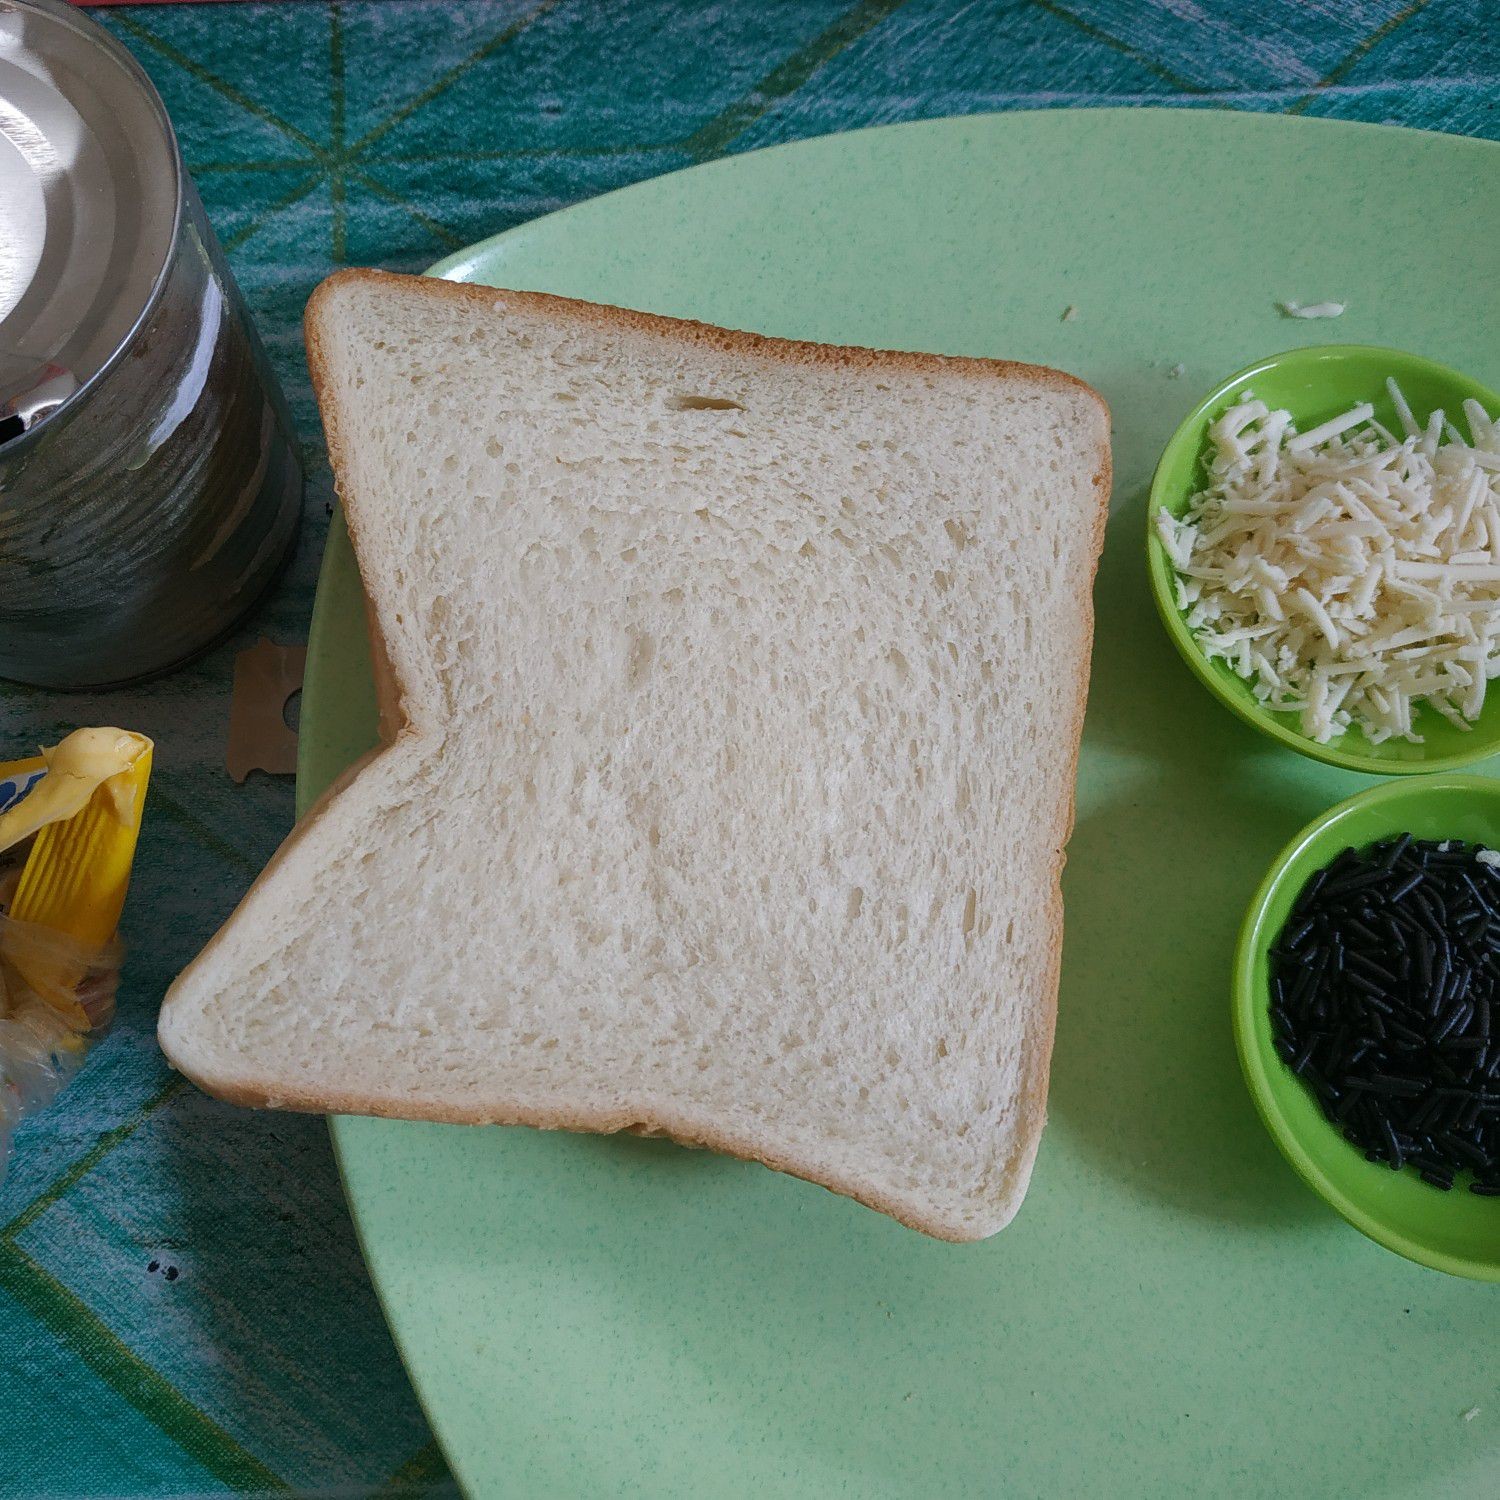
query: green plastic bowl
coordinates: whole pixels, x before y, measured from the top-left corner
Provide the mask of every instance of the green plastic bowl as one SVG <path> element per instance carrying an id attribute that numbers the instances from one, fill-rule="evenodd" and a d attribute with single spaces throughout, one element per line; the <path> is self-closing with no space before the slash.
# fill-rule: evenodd
<path id="1" fill-rule="evenodd" d="M 1223 663 L 1208 660 L 1175 603 L 1173 566 L 1155 530 L 1158 509 L 1180 517 L 1206 482 L 1207 428 L 1247 388 L 1273 408 L 1288 408 L 1302 431 L 1329 419 L 1361 401 L 1371 401 L 1376 419 L 1395 432 L 1400 428 L 1384 383 L 1394 375 L 1419 420 L 1439 406 L 1468 437 L 1461 402 L 1475 399 L 1492 415 L 1500 413 L 1500 396 L 1458 372 L 1417 356 L 1378 347 L 1349 345 L 1299 348 L 1261 360 L 1223 381 L 1193 408 L 1169 441 L 1154 475 L 1148 506 L 1148 562 L 1154 597 L 1168 632 L 1191 670 L 1228 709 L 1273 739 L 1319 761 L 1357 772 L 1383 775 L 1444 770 L 1471 764 L 1500 750 L 1500 692 L 1489 697 L 1477 722 L 1465 732 L 1432 710 L 1419 710 L 1414 726 L 1426 739 L 1422 745 L 1393 740 L 1375 746 L 1356 728 L 1324 746 L 1303 735 L 1296 715 L 1270 712 L 1256 701 L 1250 685 Z"/>
<path id="2" fill-rule="evenodd" d="M 1426 839 L 1456 838 L 1500 848 L 1500 782 L 1479 777 L 1443 775 L 1418 781 L 1386 782 L 1341 803 L 1306 827 L 1278 857 L 1250 906 L 1236 953 L 1233 986 L 1233 1021 L 1240 1062 L 1255 1105 L 1277 1145 L 1300 1176 L 1346 1220 L 1376 1242 L 1419 1264 L 1478 1280 L 1500 1281 L 1500 1200 L 1469 1193 L 1466 1177 L 1447 1194 L 1421 1181 L 1415 1173 L 1369 1162 L 1324 1116 L 1313 1095 L 1274 1052 L 1269 1024 L 1269 953 L 1306 881 L 1347 847 L 1361 847 L 1405 831 Z"/>

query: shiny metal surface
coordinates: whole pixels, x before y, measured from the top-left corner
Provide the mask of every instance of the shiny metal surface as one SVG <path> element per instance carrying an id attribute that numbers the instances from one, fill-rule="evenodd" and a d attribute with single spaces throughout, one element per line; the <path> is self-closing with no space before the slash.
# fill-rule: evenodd
<path id="1" fill-rule="evenodd" d="M 264 593 L 290 551 L 300 518 L 301 470 L 288 415 L 181 159 L 158 97 L 134 62 L 96 25 L 55 0 L 0 0 L 0 677 L 61 689 L 112 685 L 162 671 L 190 657 L 228 630 Z"/>
<path id="2" fill-rule="evenodd" d="M 180 162 L 161 104 L 133 60 L 113 45 L 100 45 L 101 29 L 55 0 L 23 4 L 0 2 L 0 412 L 12 409 L 16 397 L 39 383 L 49 368 L 67 371 L 81 387 L 100 372 L 129 336 L 166 268 L 175 238 Z"/>

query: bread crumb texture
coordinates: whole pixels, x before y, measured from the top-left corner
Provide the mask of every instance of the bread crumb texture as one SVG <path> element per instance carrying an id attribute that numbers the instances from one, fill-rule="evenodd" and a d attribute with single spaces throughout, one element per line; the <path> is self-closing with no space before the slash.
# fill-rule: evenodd
<path id="1" fill-rule="evenodd" d="M 792 1169 L 948 1238 L 976 1238 L 1002 1227 L 1023 1194 L 1043 1116 L 1060 940 L 1058 877 L 1069 820 L 1107 460 L 1107 413 L 1093 392 L 1046 371 L 783 346 L 513 293 L 456 294 L 413 279 L 351 276 L 324 288 L 309 324 L 342 495 L 408 728 L 306 826 L 168 1000 L 162 1038 L 180 1067 L 230 1097 L 425 1117 L 611 1129 L 640 1124 Z"/>

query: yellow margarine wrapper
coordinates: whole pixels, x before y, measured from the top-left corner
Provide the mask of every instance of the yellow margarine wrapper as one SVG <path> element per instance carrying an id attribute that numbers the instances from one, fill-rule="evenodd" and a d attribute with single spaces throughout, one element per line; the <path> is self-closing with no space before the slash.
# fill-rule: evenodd
<path id="1" fill-rule="evenodd" d="M 0 778 L 24 778 L 31 787 L 0 816 L 0 853 L 35 835 L 8 911 L 9 921 L 0 925 L 0 957 L 26 984 L 82 1031 L 91 1025 L 82 990 L 89 973 L 89 953 L 101 953 L 112 945 L 128 887 L 152 758 L 152 741 L 138 734 L 110 727 L 77 730 L 37 760 L 0 765 Z"/>

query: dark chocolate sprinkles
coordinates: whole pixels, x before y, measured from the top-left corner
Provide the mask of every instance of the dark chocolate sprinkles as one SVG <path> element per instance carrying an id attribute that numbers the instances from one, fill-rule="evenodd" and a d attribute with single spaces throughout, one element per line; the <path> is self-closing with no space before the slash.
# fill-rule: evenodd
<path id="1" fill-rule="evenodd" d="M 1369 1160 L 1412 1169 L 1424 1181 L 1447 1192 L 1463 1174 L 1472 1193 L 1500 1196 L 1500 998 L 1500 871 L 1478 860 L 1479 847 L 1452 840 L 1438 843 L 1403 835 L 1363 850 L 1347 849 L 1305 884 L 1271 953 L 1270 1013 L 1274 1050 L 1315 1094 L 1325 1114 Z"/>

